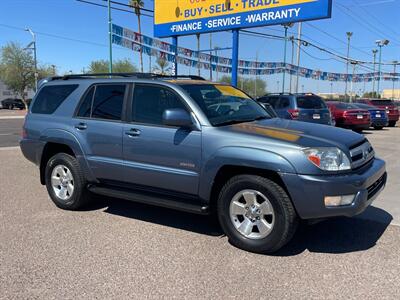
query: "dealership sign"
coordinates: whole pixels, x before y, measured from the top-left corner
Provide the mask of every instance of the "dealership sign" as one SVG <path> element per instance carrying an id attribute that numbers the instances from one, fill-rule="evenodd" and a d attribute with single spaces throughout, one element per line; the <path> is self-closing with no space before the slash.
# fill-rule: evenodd
<path id="1" fill-rule="evenodd" d="M 234 29 L 272 25 L 295 22 L 327 18 L 331 17 L 332 0 L 154 0 L 155 12 L 154 35 L 158 37 L 166 37 L 227 30 Z"/>

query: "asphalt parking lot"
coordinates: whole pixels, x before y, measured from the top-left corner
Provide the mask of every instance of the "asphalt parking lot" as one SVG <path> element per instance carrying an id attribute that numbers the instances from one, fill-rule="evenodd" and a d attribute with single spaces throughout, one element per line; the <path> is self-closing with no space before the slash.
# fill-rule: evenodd
<path id="1" fill-rule="evenodd" d="M 299 231 L 292 242 L 274 256 L 256 255 L 239 250 L 230 245 L 218 225 L 209 218 L 114 199 L 100 198 L 85 211 L 69 212 L 57 209 L 50 200 L 44 187 L 40 185 L 37 168 L 23 158 L 15 143 L 6 141 L 7 135 L 0 136 L 0 298 L 80 299 L 105 298 L 255 298 L 346 299 L 366 298 L 398 299 L 400 295 L 400 226 L 400 160 L 398 156 L 400 149 L 400 128 L 391 128 L 379 132 L 371 131 L 365 132 L 378 154 L 386 160 L 389 176 L 388 186 L 371 208 L 359 217 L 351 219 L 344 218 L 326 221 L 313 226 L 304 226 Z M 0 133 L 20 132 L 21 119 L 0 120 Z"/>

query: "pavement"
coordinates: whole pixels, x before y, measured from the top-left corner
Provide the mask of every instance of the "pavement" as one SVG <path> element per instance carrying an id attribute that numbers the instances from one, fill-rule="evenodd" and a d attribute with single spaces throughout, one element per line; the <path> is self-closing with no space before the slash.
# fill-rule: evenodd
<path id="1" fill-rule="evenodd" d="M 98 197 L 92 206 L 83 211 L 76 212 L 62 211 L 54 206 L 48 196 L 45 188 L 39 184 L 37 167 L 25 160 L 17 147 L 3 147 L 0 154 L 0 299 L 51 299 L 172 298 L 201 299 L 222 298 L 346 299 L 400 299 L 400 227 L 395 225 L 400 223 L 399 206 L 396 201 L 400 193 L 399 176 L 400 161 L 396 156 L 400 149 L 400 127 L 366 134 L 373 144 L 378 154 L 388 161 L 389 180 L 387 188 L 374 204 L 361 217 L 332 219 L 312 226 L 302 226 L 292 241 L 278 253 L 272 256 L 254 254 L 242 251 L 230 245 L 217 223 L 210 218 L 108 198 Z M 4 144 L 0 135 L 0 147 Z"/>

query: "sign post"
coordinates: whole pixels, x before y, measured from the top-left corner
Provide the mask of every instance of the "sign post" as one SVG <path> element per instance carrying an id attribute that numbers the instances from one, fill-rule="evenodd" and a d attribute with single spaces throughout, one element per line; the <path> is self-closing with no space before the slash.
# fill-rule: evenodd
<path id="1" fill-rule="evenodd" d="M 239 31 L 238 29 L 234 29 L 232 33 L 233 34 L 232 41 L 232 73 L 231 82 L 232 86 L 233 86 L 237 87 L 238 81 L 238 64 L 239 58 L 238 60 L 239 54 Z"/>

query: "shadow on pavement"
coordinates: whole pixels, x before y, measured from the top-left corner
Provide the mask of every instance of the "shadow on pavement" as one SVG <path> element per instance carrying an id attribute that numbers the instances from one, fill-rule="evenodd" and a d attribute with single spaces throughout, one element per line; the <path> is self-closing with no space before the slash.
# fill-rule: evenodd
<path id="1" fill-rule="evenodd" d="M 306 225 L 300 226 L 292 241 L 273 256 L 292 256 L 300 254 L 306 250 L 318 253 L 332 253 L 336 254 L 353 252 L 366 250 L 376 245 L 376 244 L 392 220 L 392 216 L 384 210 L 371 206 L 361 215 L 354 218 L 337 218 L 326 220 L 314 225 Z M 223 236 L 224 234 L 215 217 L 197 215 L 179 211 L 116 199 L 103 197 L 98 197 L 93 205 L 86 209 L 91 210 L 104 209 L 104 212 L 115 215 L 161 225 L 211 236 Z"/>
<path id="2" fill-rule="evenodd" d="M 292 241 L 278 252 L 275 256 L 291 256 L 299 254 L 306 250 L 316 253 L 327 253 L 336 254 L 347 253 L 366 250 L 374 247 L 392 220 L 392 216 L 384 210 L 370 206 L 364 213 L 357 217 L 351 218 L 338 218 L 327 220 L 311 226 L 301 226 Z"/>
<path id="3" fill-rule="evenodd" d="M 93 205 L 87 208 L 87 210 L 105 209 L 104 212 L 115 215 L 147 222 L 175 228 L 194 232 L 200 234 L 215 236 L 222 236 L 223 233 L 215 217 L 198 215 L 174 210 L 165 208 L 148 205 L 117 199 L 102 197 L 98 197 Z"/>

